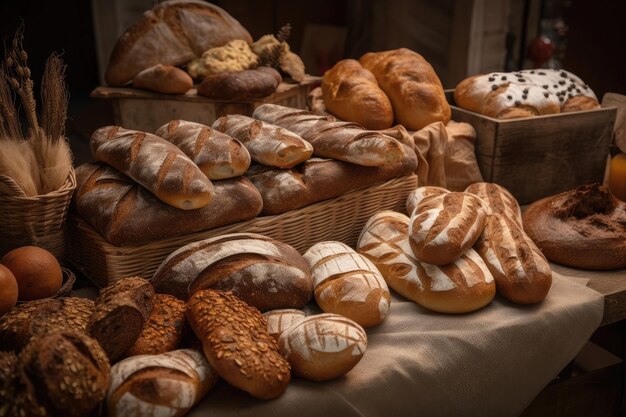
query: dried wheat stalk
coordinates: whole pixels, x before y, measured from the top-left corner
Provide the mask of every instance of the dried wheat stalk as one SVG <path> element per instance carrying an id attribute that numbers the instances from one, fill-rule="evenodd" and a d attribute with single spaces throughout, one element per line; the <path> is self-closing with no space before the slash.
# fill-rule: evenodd
<path id="1" fill-rule="evenodd" d="M 42 107 L 41 118 L 43 130 L 49 141 L 54 142 L 59 140 L 65 137 L 65 124 L 67 115 L 68 99 L 68 94 L 64 83 L 66 67 L 58 55 L 54 53 L 47 60 L 42 80 L 41 91 L 41 99 Z"/>

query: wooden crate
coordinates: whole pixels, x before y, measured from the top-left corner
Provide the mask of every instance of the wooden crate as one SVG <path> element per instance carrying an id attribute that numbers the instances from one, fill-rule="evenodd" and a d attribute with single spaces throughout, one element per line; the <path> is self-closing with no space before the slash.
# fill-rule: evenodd
<path id="1" fill-rule="evenodd" d="M 115 123 L 125 128 L 149 132 L 155 132 L 159 127 L 173 119 L 180 119 L 198 122 L 209 126 L 218 118 L 227 114 L 242 114 L 250 116 L 256 107 L 262 104 L 271 103 L 295 108 L 306 109 L 308 93 L 314 88 L 318 86 L 321 81 L 320 77 L 306 76 L 304 81 L 298 84 L 281 83 L 273 94 L 263 99 L 251 100 L 238 102 L 214 100 L 198 95 L 195 87 L 183 95 L 173 95 L 161 94 L 133 88 L 98 87 L 91 92 L 91 97 L 110 100 L 113 108 Z"/>
<path id="2" fill-rule="evenodd" d="M 586 183 L 603 181 L 609 150 L 612 140 L 617 108 L 612 107 L 593 110 L 517 119 L 501 120 L 478 114 L 455 106 L 453 98 L 453 91 L 448 90 L 446 94 L 452 109 L 452 120 L 470 123 L 477 131 L 476 153 L 480 170 L 485 181 L 498 183 L 506 188 L 516 197 L 520 204 L 528 204 L 538 199 L 572 189 Z"/>

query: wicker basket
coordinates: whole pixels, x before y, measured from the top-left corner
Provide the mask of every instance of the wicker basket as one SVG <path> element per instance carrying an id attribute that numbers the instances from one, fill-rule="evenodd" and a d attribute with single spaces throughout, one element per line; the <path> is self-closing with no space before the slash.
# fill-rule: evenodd
<path id="1" fill-rule="evenodd" d="M 417 177 L 412 175 L 391 180 L 387 182 L 349 193 L 337 198 L 317 203 L 304 208 L 278 215 L 261 217 L 210 230 L 148 243 L 136 246 L 118 247 L 111 245 L 89 225 L 73 212 L 68 219 L 68 233 L 70 249 L 69 261 L 98 286 L 104 286 L 121 278 L 129 276 L 151 277 L 162 261 L 173 251 L 189 243 L 228 233 L 243 232 L 263 234 L 291 245 L 302 253 L 318 241 L 335 240 L 354 246 L 365 223 L 372 215 L 382 210 L 394 210 L 404 212 L 407 195 L 417 187 Z"/>
<path id="2" fill-rule="evenodd" d="M 71 168 L 70 173 L 65 183 L 60 189 L 41 196 L 28 197 L 0 195 L 0 256 L 17 247 L 28 245 L 38 246 L 51 252 L 60 260 L 65 259 L 67 254 L 66 245 L 65 224 L 69 207 L 73 192 L 76 187 L 75 169 Z M 3 187 L 21 192 L 19 186 L 11 179 L 5 176 L 0 176 Z"/>

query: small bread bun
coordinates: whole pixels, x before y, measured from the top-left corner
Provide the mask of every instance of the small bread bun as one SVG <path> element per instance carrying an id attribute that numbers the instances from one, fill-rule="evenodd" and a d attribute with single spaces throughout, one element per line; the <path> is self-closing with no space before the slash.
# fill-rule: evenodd
<path id="1" fill-rule="evenodd" d="M 18 286 L 14 275 L 10 270 L 1 264 L 0 265 L 0 316 L 4 315 L 16 305 L 18 298 Z"/>
<path id="2" fill-rule="evenodd" d="M 304 311 L 296 309 L 277 309 L 262 313 L 267 322 L 268 333 L 277 341 L 282 333 L 306 317 Z"/>
<path id="3" fill-rule="evenodd" d="M 56 296 L 62 284 L 63 277 L 61 268 L 56 258 L 51 253 L 44 249 L 33 246 L 24 246 L 13 250 L 6 254 L 0 261 L 0 262 L 12 272 L 17 282 L 19 291 L 18 296 L 21 301 L 28 301 Z"/>

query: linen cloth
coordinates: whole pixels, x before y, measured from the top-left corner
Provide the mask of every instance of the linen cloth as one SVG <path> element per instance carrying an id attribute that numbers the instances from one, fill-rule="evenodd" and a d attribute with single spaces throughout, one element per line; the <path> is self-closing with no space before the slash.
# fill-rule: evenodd
<path id="1" fill-rule="evenodd" d="M 364 357 L 351 372 L 336 380 L 319 383 L 293 378 L 284 395 L 273 401 L 257 400 L 222 381 L 187 415 L 192 417 L 251 416 L 324 416 L 461 416 L 502 417 L 519 415 L 535 397 L 576 355 L 598 326 L 603 314 L 603 296 L 580 282 L 554 273 L 552 287 L 545 301 L 536 306 L 518 306 L 498 297 L 486 308 L 470 314 L 450 315 L 432 313 L 392 293 L 391 313 L 380 326 L 367 330 L 368 346 Z"/>

